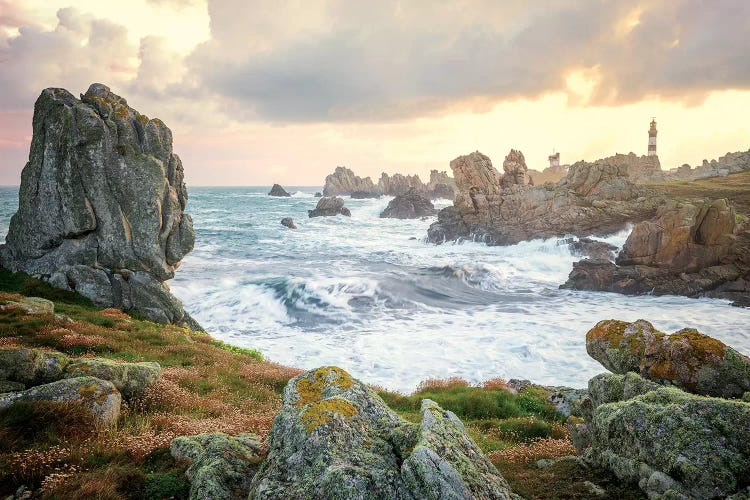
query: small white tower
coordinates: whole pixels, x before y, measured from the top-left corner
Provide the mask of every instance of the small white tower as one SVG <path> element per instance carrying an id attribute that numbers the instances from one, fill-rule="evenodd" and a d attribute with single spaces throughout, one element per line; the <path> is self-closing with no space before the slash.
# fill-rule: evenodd
<path id="1" fill-rule="evenodd" d="M 548 156 L 549 163 L 550 168 L 556 168 L 560 166 L 560 153 L 558 152 Z"/>
<path id="2" fill-rule="evenodd" d="M 648 152 L 648 156 L 657 156 L 656 145 L 656 140 L 657 132 L 655 118 L 653 118 L 650 124 L 649 133 Z"/>

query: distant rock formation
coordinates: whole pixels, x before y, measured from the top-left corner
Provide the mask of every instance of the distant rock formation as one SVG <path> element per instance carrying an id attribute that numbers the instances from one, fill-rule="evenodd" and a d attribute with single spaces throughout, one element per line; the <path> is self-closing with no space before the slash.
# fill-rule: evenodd
<path id="1" fill-rule="evenodd" d="M 289 197 L 291 196 L 282 186 L 278 184 L 274 184 L 272 188 L 268 194 L 269 196 L 282 197 Z"/>
<path id="2" fill-rule="evenodd" d="M 350 194 L 350 198 L 355 199 L 374 199 L 381 198 L 382 194 L 378 191 L 355 191 Z"/>
<path id="3" fill-rule="evenodd" d="M 194 234 L 191 217 L 184 212 L 187 201 L 182 162 L 172 151 L 172 133 L 160 119 L 150 119 L 128 106 L 126 101 L 101 84 L 92 84 L 79 101 L 65 89 L 50 88 L 43 91 L 35 103 L 32 140 L 29 161 L 22 172 L 18 211 L 12 218 L 5 245 L 0 248 L 0 264 L 7 269 L 36 275 L 60 288 L 72 289 L 99 305 L 138 310 L 156 322 L 181 324 L 200 329 L 162 282 L 172 278 L 182 258 L 194 247 Z"/>
<path id="4" fill-rule="evenodd" d="M 628 294 L 667 294 L 724 298 L 735 301 L 736 305 L 750 306 L 750 232 L 744 224 L 738 224 L 733 207 L 724 199 L 717 200 L 668 201 L 659 209 L 655 218 L 635 225 L 615 263 L 587 260 L 576 262 L 564 288 L 618 292 Z"/>
<path id="5" fill-rule="evenodd" d="M 288 217 L 286 217 L 281 219 L 281 225 L 282 225 L 290 229 L 297 229 L 297 227 L 294 222 L 292 218 Z"/>
<path id="6" fill-rule="evenodd" d="M 333 173 L 327 176 L 325 180 L 325 185 L 323 191 L 323 196 L 339 196 L 344 195 L 349 196 L 354 192 L 358 191 L 371 192 L 376 192 L 378 189 L 369 177 L 361 178 L 355 175 L 352 170 L 338 165 Z"/>
<path id="7" fill-rule="evenodd" d="M 436 213 L 434 206 L 430 200 L 421 194 L 415 188 L 411 188 L 405 193 L 397 196 L 391 200 L 384 211 L 380 214 L 380 218 L 387 218 L 410 219 L 433 215 Z"/>
<path id="8" fill-rule="evenodd" d="M 314 197 L 319 198 L 323 196 L 322 193 L 318 192 L 315 192 Z"/>
<path id="9" fill-rule="evenodd" d="M 307 211 L 310 218 L 322 216 L 334 216 L 338 215 L 351 216 L 350 210 L 344 206 L 344 199 L 337 197 L 322 197 L 318 202 L 315 209 Z"/>
<path id="10" fill-rule="evenodd" d="M 522 187 L 534 184 L 528 174 L 528 169 L 525 160 L 524 155 L 519 151 L 511 149 L 510 153 L 506 156 L 503 165 L 504 174 L 501 181 L 501 185 L 504 189 L 508 189 L 514 186 Z"/>
<path id="11" fill-rule="evenodd" d="M 653 182 L 690 181 L 704 178 L 719 177 L 750 170 L 750 150 L 746 151 L 734 152 L 729 152 L 725 155 L 717 159 L 709 161 L 704 159 L 702 164 L 692 168 L 686 163 L 679 168 L 660 172 L 652 176 L 648 181 Z"/>
<path id="12" fill-rule="evenodd" d="M 481 238 L 490 244 L 507 245 L 534 238 L 560 237 L 569 234 L 580 236 L 611 233 L 624 228 L 626 224 L 645 220 L 653 216 L 663 197 L 630 181 L 626 164 L 608 158 L 593 163 L 579 162 L 571 166 L 566 177 L 556 185 L 530 186 L 521 184 L 526 180 L 525 163 L 520 152 L 511 151 L 507 165 L 508 180 L 505 182 L 488 157 L 478 152 L 457 158 L 450 163 L 458 188 L 453 206 L 438 212 L 438 221 L 431 226 L 428 232 L 429 241 L 440 243 L 447 240 Z"/>
<path id="13" fill-rule="evenodd" d="M 404 194 L 412 188 L 420 192 L 427 192 L 427 187 L 423 184 L 418 175 L 404 175 L 397 173 L 390 177 L 387 173 L 382 173 L 378 183 L 378 189 L 387 196 L 396 196 Z"/>
<path id="14" fill-rule="evenodd" d="M 386 405 L 371 388 L 356 380 L 340 368 L 329 366 L 306 372 L 292 379 L 285 388 L 282 408 L 275 418 L 269 441 L 269 450 L 267 458 L 253 479 L 249 497 L 274 499 L 301 498 L 454 499 L 516 499 L 504 478 L 474 442 L 456 415 L 439 407 L 436 403 L 428 399 L 422 401 L 421 422 L 417 424 L 402 419 Z"/>

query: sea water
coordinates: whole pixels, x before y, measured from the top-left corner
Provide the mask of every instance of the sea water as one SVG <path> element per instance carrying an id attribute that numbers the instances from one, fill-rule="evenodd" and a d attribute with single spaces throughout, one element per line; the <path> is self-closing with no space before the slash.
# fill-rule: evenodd
<path id="1" fill-rule="evenodd" d="M 197 238 L 194 251 L 184 258 L 175 278 L 168 283 L 187 311 L 211 334 L 228 343 L 260 350 L 268 359 L 304 369 L 337 364 L 368 383 L 408 392 L 424 379 L 459 376 L 476 383 L 494 377 L 527 379 L 544 384 L 584 387 L 590 377 L 605 370 L 585 352 L 585 333 L 601 319 L 648 320 L 663 331 L 671 332 L 684 327 L 694 327 L 750 355 L 749 310 L 730 306 L 728 301 L 667 296 L 630 297 L 617 294 L 560 290 L 576 259 L 561 239 L 536 240 L 505 247 L 492 247 L 479 242 L 432 244 L 424 242 L 428 226 L 436 219 L 399 220 L 378 218 L 390 198 L 359 200 L 344 198 L 353 216 L 307 218 L 307 210 L 316 206 L 315 187 L 287 188 L 293 195 L 289 198 L 267 197 L 268 188 L 190 188 L 188 210 L 192 215 Z M 6 235 L 9 220 L 17 206 L 17 187 L 0 189 L 0 231 Z M 279 224 L 282 217 L 292 217 L 299 228 L 293 231 Z M 626 231 L 603 239 L 621 246 L 627 236 Z M 446 207 L 452 202 L 439 199 L 435 207 Z"/>

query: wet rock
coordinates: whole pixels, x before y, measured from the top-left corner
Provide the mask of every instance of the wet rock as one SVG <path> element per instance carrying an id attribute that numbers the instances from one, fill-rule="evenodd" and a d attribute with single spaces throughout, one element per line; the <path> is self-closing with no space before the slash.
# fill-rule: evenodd
<path id="1" fill-rule="evenodd" d="M 111 425 L 116 421 L 119 415 L 121 403 L 121 396 L 112 383 L 94 377 L 86 376 L 61 380 L 37 386 L 23 391 L 4 394 L 0 395 L 0 410 L 8 408 L 18 401 L 62 401 L 81 402 L 89 408 L 94 416 L 98 418 L 100 422 L 106 425 Z"/>
<path id="2" fill-rule="evenodd" d="M 615 373 L 635 372 L 652 381 L 674 385 L 693 393 L 732 398 L 740 398 L 744 392 L 750 390 L 750 359 L 720 341 L 691 329 L 684 329 L 669 335 L 659 332 L 649 322 L 641 320 L 631 323 L 614 320 L 606 320 L 599 323 L 585 335 L 587 352 L 609 370 Z"/>
<path id="3" fill-rule="evenodd" d="M 268 194 L 269 196 L 282 197 L 289 197 L 291 196 L 282 186 L 278 184 L 273 184 L 272 188 Z"/>
<path id="4" fill-rule="evenodd" d="M 65 89 L 46 88 L 35 102 L 32 139 L 29 160 L 22 173 L 18 211 L 12 218 L 5 245 L 0 247 L 0 264 L 7 269 L 41 276 L 56 286 L 77 291 L 103 306 L 142 310 L 142 304 L 119 292 L 132 293 L 138 282 L 123 288 L 116 283 L 119 269 L 127 269 L 147 275 L 152 285 L 171 279 L 182 258 L 193 249 L 194 233 L 190 216 L 184 212 L 187 196 L 181 160 L 172 151 L 172 132 L 159 119 L 150 119 L 128 106 L 126 101 L 102 84 L 92 84 L 79 101 Z M 180 324 L 195 324 L 184 311 L 179 301 L 167 292 L 158 303 L 147 304 L 150 309 L 162 309 L 161 319 Z"/>
<path id="5" fill-rule="evenodd" d="M 268 457 L 253 480 L 249 498 L 300 498 L 323 499 L 373 498 L 392 499 L 438 498 L 512 498 L 507 483 L 473 442 L 456 416 L 428 400 L 423 400 L 421 425 L 413 424 L 400 419 L 372 390 L 337 367 L 324 367 L 301 374 L 290 381 L 285 390 L 282 408 L 275 420 L 270 439 Z"/>
<path id="6" fill-rule="evenodd" d="M 21 309 L 26 315 L 39 315 L 54 314 L 54 302 L 38 297 L 23 297 L 17 301 L 9 300 L 0 306 L 0 310 Z"/>
<path id="7" fill-rule="evenodd" d="M 176 460 L 190 463 L 186 475 L 191 484 L 189 499 L 195 500 L 247 498 L 250 483 L 262 460 L 260 442 L 256 435 L 248 434 L 240 434 L 234 437 L 223 433 L 211 433 L 192 436 L 182 436 L 173 440 L 170 447 L 171 456 Z"/>
<path id="8" fill-rule="evenodd" d="M 0 350 L 0 379 L 19 383 L 29 386 L 60 380 L 69 361 L 67 356 L 58 352 L 27 348 L 5 348 Z"/>
<path id="9" fill-rule="evenodd" d="M 155 362 L 141 362 L 135 363 L 119 362 L 102 358 L 76 358 L 70 360 L 65 369 L 64 378 L 73 378 L 85 376 L 91 376 L 111 382 L 125 399 L 136 399 L 142 397 L 146 389 L 155 383 L 161 378 L 162 370 L 159 364 Z"/>
<path id="10" fill-rule="evenodd" d="M 294 222 L 292 218 L 288 217 L 286 217 L 281 219 L 281 225 L 282 225 L 290 229 L 297 229 L 297 227 Z"/>
<path id="11" fill-rule="evenodd" d="M 376 199 L 381 197 L 383 195 L 379 192 L 375 191 L 353 191 L 350 196 L 350 198 L 355 199 Z"/>
<path id="12" fill-rule="evenodd" d="M 333 173 L 326 177 L 323 191 L 323 195 L 327 197 L 346 195 L 351 195 L 354 191 L 377 192 L 378 190 L 370 177 L 361 178 L 355 175 L 352 170 L 338 165 Z"/>
<path id="13" fill-rule="evenodd" d="M 609 243 L 588 238 L 580 238 L 580 239 L 569 241 L 568 245 L 573 255 L 582 256 L 595 261 L 601 261 L 610 262 L 614 261 L 618 247 Z"/>
<path id="14" fill-rule="evenodd" d="M 603 375 L 593 378 L 588 390 L 592 396 L 592 408 L 586 422 L 590 446 L 582 454 L 585 461 L 610 470 L 621 480 L 635 482 L 651 498 L 723 498 L 733 494 L 745 492 L 750 461 L 750 404 L 742 401 L 707 397 L 691 394 L 674 387 L 663 387 L 643 379 L 633 372 L 626 375 Z"/>
<path id="15" fill-rule="evenodd" d="M 314 195 L 314 197 L 319 198 L 321 198 L 323 196 L 322 193 L 318 192 L 317 191 Z"/>
<path id="16" fill-rule="evenodd" d="M 351 216 L 351 212 L 344 205 L 344 199 L 335 196 L 333 197 L 324 197 L 319 200 L 314 210 L 308 210 L 308 215 L 310 218 L 322 216 L 334 216 L 338 215 Z"/>
<path id="17" fill-rule="evenodd" d="M 384 211 L 380 214 L 380 218 L 387 218 L 410 219 L 433 215 L 436 213 L 434 206 L 430 200 L 423 196 L 415 189 L 411 188 L 406 193 L 397 196 L 392 200 L 388 204 Z"/>

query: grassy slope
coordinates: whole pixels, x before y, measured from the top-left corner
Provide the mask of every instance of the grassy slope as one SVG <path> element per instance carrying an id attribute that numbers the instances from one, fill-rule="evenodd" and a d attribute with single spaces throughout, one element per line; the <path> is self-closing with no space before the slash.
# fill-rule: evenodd
<path id="1" fill-rule="evenodd" d="M 280 404 L 283 387 L 299 370 L 264 361 L 258 352 L 224 345 L 205 334 L 143 321 L 113 309 L 99 310 L 77 294 L 54 289 L 23 274 L 13 274 L 0 269 L 0 304 L 23 295 L 44 297 L 54 301 L 56 315 L 26 316 L 17 309 L 0 310 L 0 346 L 25 346 L 57 350 L 73 355 L 91 355 L 126 361 L 157 361 L 165 368 L 163 378 L 144 398 L 125 407 L 115 428 L 94 430 L 87 414 L 77 407 L 58 403 L 18 404 L 0 414 L 0 498 L 13 492 L 20 485 L 43 489 L 47 498 L 185 498 L 188 486 L 184 476 L 184 465 L 174 463 L 167 449 L 174 436 L 219 431 L 230 433 L 251 432 L 266 437 Z M 490 381 L 482 388 L 473 388 L 461 380 L 427 381 L 411 397 L 379 389 L 380 396 L 404 418 L 418 421 L 421 398 L 430 398 L 459 415 L 480 447 L 488 454 L 517 492 L 529 498 L 596 498 L 584 482 L 589 480 L 606 487 L 610 495 L 619 498 L 640 498 L 632 486 L 624 488 L 603 472 L 583 469 L 569 461 L 541 470 L 533 465 L 537 459 L 574 454 L 561 418 L 547 402 L 544 390 L 530 388 L 515 396 L 499 381 Z"/>
<path id="2" fill-rule="evenodd" d="M 651 184 L 649 186 L 674 198 L 727 198 L 733 201 L 737 213 L 746 216 L 750 215 L 750 171 L 748 171 L 723 177 L 717 177 L 691 181 Z"/>

